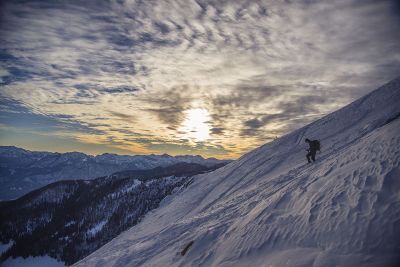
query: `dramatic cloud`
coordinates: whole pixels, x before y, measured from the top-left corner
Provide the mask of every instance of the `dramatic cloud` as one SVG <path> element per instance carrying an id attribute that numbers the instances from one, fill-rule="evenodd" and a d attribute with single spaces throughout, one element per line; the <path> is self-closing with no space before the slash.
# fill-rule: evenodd
<path id="1" fill-rule="evenodd" d="M 400 9 L 397 1 L 328 0 L 324 1 L 215 1 L 211 0 L 119 1 L 37 1 L 8 0 L 0 3 L 0 96 L 9 102 L 2 104 L 1 117 L 2 144 L 23 144 L 10 136 L 19 131 L 15 124 L 25 125 L 24 132 L 56 137 L 61 148 L 65 137 L 65 151 L 74 141 L 74 147 L 87 151 L 113 151 L 119 153 L 199 153 L 206 156 L 235 157 L 248 150 L 305 124 L 348 103 L 400 74 Z M 38 132 L 35 125 L 41 125 L 47 132 Z M 204 118 L 192 118 L 196 110 Z M 44 141 L 43 150 L 49 148 Z M 24 145 L 30 148 L 28 139 Z"/>

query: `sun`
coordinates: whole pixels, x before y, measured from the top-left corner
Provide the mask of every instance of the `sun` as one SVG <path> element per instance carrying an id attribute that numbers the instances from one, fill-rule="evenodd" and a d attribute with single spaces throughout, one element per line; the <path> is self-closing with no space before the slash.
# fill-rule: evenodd
<path id="1" fill-rule="evenodd" d="M 209 124 L 210 118 L 209 112 L 205 109 L 201 108 L 193 108 L 185 111 L 185 119 L 182 124 L 179 130 L 184 136 L 184 137 L 194 141 L 202 142 L 207 140 L 210 136 L 210 128 Z"/>

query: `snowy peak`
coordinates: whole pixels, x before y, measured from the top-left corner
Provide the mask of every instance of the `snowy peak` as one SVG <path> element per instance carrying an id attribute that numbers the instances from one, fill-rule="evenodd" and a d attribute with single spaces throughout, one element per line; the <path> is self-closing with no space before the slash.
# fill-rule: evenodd
<path id="1" fill-rule="evenodd" d="M 117 266 L 121 263 L 133 266 L 355 266 L 397 266 L 400 253 L 400 175 L 400 117 L 400 79 L 396 79 L 345 107 L 281 138 L 260 147 L 243 156 L 238 160 L 213 172 L 196 176 L 192 184 L 172 200 L 145 217 L 142 222 L 119 236 L 80 262 L 75 266 Z M 323 153 L 317 155 L 317 162 L 308 165 L 305 158 L 306 150 L 305 138 L 320 139 Z"/>
<path id="2" fill-rule="evenodd" d="M 105 154 L 93 156 L 78 152 L 59 153 L 43 152 L 34 152 L 15 147 L 0 147 L 0 200 L 6 200 L 19 197 L 28 192 L 50 183 L 60 180 L 93 179 L 97 177 L 109 175 L 118 171 L 131 170 L 148 170 L 157 167 L 167 167 L 181 162 L 190 163 L 194 163 L 209 167 L 222 163 L 226 163 L 231 161 L 221 161 L 213 158 L 207 159 L 197 156 L 176 156 L 176 157 L 161 155 L 141 155 L 131 156 L 127 155 Z"/>

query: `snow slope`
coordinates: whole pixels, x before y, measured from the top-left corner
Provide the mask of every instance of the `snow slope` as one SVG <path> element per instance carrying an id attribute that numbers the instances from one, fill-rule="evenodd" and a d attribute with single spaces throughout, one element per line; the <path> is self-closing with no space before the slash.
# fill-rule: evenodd
<path id="1" fill-rule="evenodd" d="M 57 260 L 46 255 L 45 256 L 31 257 L 24 258 L 20 257 L 15 258 L 11 258 L 1 264 L 2 267 L 64 267 L 65 265 L 61 262 L 57 261 Z"/>
<path id="2" fill-rule="evenodd" d="M 236 161 L 208 174 L 196 176 L 192 184 L 174 198 L 164 202 L 160 208 L 147 215 L 143 221 L 79 262 L 74 266 L 354 266 L 397 266 L 400 250 L 400 77 L 351 104 L 315 122 L 250 152 Z M 322 153 L 317 155 L 317 163 L 305 164 L 305 137 L 322 140 Z"/>

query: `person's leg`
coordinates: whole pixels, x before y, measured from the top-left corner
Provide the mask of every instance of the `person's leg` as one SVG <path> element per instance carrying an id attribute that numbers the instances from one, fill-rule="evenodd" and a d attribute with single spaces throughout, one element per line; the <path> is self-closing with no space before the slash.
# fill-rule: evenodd
<path id="1" fill-rule="evenodd" d="M 315 162 L 316 151 L 312 151 L 314 152 L 311 152 L 311 159 Z"/>
<path id="2" fill-rule="evenodd" d="M 307 155 L 306 156 L 309 164 L 310 162 L 311 164 L 311 162 L 310 158 L 311 154 L 309 151 Z"/>

